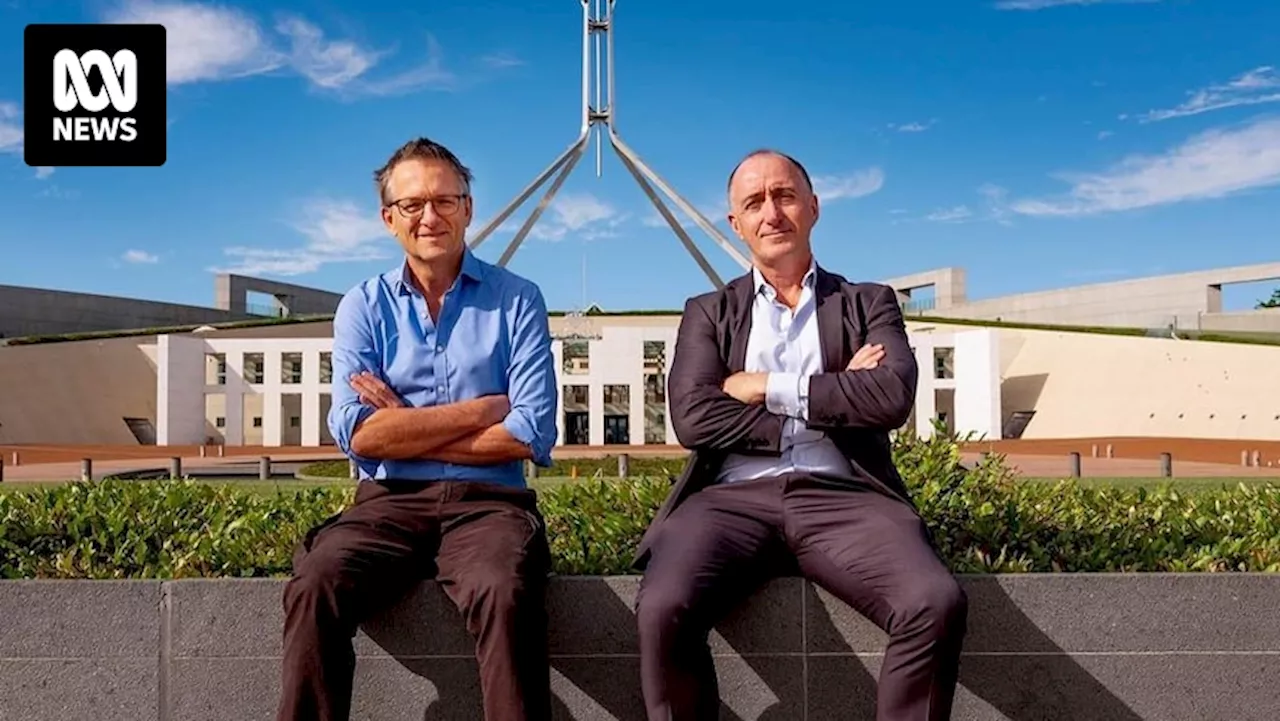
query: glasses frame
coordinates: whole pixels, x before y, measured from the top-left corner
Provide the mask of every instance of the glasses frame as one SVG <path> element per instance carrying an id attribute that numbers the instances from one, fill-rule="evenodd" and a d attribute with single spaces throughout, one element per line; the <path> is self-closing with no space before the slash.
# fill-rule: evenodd
<path id="1" fill-rule="evenodd" d="M 422 217 L 428 205 L 432 206 L 441 217 L 452 217 L 462 209 L 463 201 L 471 197 L 468 192 L 452 194 L 442 194 L 430 197 L 413 196 L 399 199 L 385 203 L 383 207 L 394 207 L 401 217 L 410 220 Z M 422 203 L 421 209 L 412 212 L 405 209 L 403 204 L 411 201 Z M 452 201 L 457 204 L 450 210 L 441 210 L 439 202 L 443 200 Z"/>

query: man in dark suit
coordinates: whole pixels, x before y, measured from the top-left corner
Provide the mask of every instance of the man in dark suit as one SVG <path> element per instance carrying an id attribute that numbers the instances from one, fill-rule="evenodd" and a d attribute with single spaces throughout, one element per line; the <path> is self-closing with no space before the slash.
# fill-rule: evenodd
<path id="1" fill-rule="evenodd" d="M 715 623 L 768 579 L 780 575 L 804 575 L 882 627 L 889 637 L 878 684 L 877 721 L 939 721 L 950 716 L 967 616 L 967 597 L 940 558 L 892 460 L 888 433 L 906 423 L 914 404 L 917 370 L 894 289 L 875 283 L 853 284 L 815 264 L 809 235 L 819 216 L 819 204 L 806 170 L 790 156 L 766 149 L 749 154 L 729 176 L 729 224 L 750 248 L 754 269 L 718 290 L 688 300 L 679 329 L 669 381 L 671 423 L 682 445 L 692 450 L 688 464 L 642 541 L 636 563 L 644 572 L 637 603 L 643 693 L 650 721 L 716 720 L 720 698 L 707 636 Z"/>

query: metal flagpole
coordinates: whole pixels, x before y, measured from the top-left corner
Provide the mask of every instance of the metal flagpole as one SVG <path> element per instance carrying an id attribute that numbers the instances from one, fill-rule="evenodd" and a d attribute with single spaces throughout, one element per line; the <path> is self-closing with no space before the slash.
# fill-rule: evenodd
<path id="1" fill-rule="evenodd" d="M 586 150 L 592 131 L 596 133 L 596 177 L 601 175 L 603 134 L 607 132 L 609 144 L 650 201 L 715 287 L 720 288 L 724 283 L 682 225 L 655 191 L 655 187 L 690 218 L 745 270 L 750 270 L 750 262 L 723 233 L 646 163 L 625 143 L 617 132 L 616 98 L 614 80 L 614 54 L 613 19 L 616 0 L 580 0 L 583 12 L 582 124 L 578 138 L 476 234 L 470 242 L 470 248 L 477 248 L 509 217 L 550 178 L 555 177 L 533 211 L 514 236 L 498 261 L 498 265 L 505 266 L 551 202 Z"/>

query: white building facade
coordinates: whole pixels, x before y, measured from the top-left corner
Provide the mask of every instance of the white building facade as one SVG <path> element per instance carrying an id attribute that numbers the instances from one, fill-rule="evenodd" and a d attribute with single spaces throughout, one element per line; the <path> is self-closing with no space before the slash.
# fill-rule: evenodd
<path id="1" fill-rule="evenodd" d="M 214 338 L 194 335 L 159 335 L 156 348 L 157 378 L 156 443 L 160 445 L 304 446 L 317 447 L 334 443 L 326 425 L 332 390 L 331 338 Z M 671 425 L 666 395 L 667 371 L 674 349 L 678 318 L 669 323 L 610 325 L 607 319 L 593 318 L 591 324 L 557 334 L 552 344 L 558 380 L 557 445 L 679 445 Z M 934 419 L 941 420 L 949 431 L 995 439 L 1001 438 L 1000 356 L 997 331 L 979 329 L 954 332 L 917 332 L 909 335 L 920 368 L 915 412 L 908 425 L 924 436 L 932 434 Z"/>

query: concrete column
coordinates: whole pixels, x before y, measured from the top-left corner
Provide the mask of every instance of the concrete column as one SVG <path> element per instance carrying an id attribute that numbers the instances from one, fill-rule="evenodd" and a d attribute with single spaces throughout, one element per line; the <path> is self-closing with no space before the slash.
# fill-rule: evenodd
<path id="1" fill-rule="evenodd" d="M 915 354 L 918 367 L 915 409 L 915 423 L 918 436 L 925 439 L 933 437 L 933 423 L 936 412 L 936 397 L 934 384 L 933 361 L 934 344 L 932 337 L 920 337 L 915 340 Z"/>
<path id="2" fill-rule="evenodd" d="M 205 341 L 198 337 L 175 335 L 162 335 L 157 337 L 156 434 L 157 445 L 165 446 L 203 443 L 205 434 Z"/>
<path id="3" fill-rule="evenodd" d="M 971 432 L 992 441 L 1002 438 L 999 351 L 997 330 L 983 329 L 956 333 L 954 337 L 955 360 L 955 431 L 960 435 Z"/>
<path id="4" fill-rule="evenodd" d="M 244 446 L 244 403 L 243 398 L 246 387 L 244 375 L 244 354 L 242 350 L 226 351 L 226 382 L 223 388 L 225 399 L 225 412 L 224 445 L 229 446 Z"/>
<path id="5" fill-rule="evenodd" d="M 309 447 L 320 446 L 321 428 L 327 421 L 320 417 L 320 396 L 322 391 L 320 380 L 320 350 L 308 350 L 303 352 L 303 382 L 301 386 L 301 445 Z"/>
<path id="6" fill-rule="evenodd" d="M 604 408 L 603 389 L 603 384 L 597 377 L 591 377 L 589 384 L 589 445 L 598 445 L 604 444 L 604 431 L 603 412 Z M 591 376 L 597 376 L 593 372 Z"/>
<path id="7" fill-rule="evenodd" d="M 282 446 L 282 415 L 281 410 L 283 387 L 282 382 L 282 351 L 277 348 L 262 348 L 264 366 L 262 412 L 263 423 L 262 428 L 262 442 L 264 446 L 277 447 Z"/>

